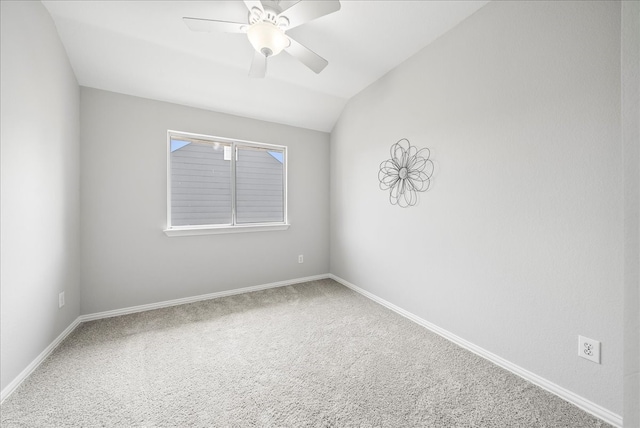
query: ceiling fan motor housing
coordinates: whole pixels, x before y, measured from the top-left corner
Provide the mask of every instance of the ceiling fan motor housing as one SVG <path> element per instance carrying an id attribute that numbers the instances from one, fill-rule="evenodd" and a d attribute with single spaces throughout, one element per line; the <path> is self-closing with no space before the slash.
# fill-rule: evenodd
<path id="1" fill-rule="evenodd" d="M 284 31 L 289 24 L 289 20 L 285 16 L 281 16 L 278 12 L 272 9 L 268 8 L 264 8 L 264 10 L 254 7 L 249 13 L 249 23 L 254 24 L 260 21 L 268 22 L 280 28 Z"/>

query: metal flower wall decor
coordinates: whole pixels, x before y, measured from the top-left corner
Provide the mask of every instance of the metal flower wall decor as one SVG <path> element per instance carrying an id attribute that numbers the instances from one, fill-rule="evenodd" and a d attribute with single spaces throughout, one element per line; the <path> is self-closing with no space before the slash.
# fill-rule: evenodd
<path id="1" fill-rule="evenodd" d="M 381 163 L 378 175 L 381 190 L 389 190 L 389 200 L 392 205 L 398 205 L 404 208 L 413 206 L 417 203 L 418 197 L 417 193 L 426 191 L 430 186 L 430 180 L 435 166 L 430 159 L 430 152 L 429 148 L 417 149 L 405 137 L 391 146 L 390 152 L 391 158 Z"/>

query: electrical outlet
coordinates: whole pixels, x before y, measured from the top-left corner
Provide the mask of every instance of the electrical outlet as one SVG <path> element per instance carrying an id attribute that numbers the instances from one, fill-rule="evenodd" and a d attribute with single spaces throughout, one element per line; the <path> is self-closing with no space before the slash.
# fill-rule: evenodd
<path id="1" fill-rule="evenodd" d="M 298 258 L 298 263 L 302 263 L 304 262 L 304 258 L 303 255 L 299 255 Z"/>
<path id="2" fill-rule="evenodd" d="M 59 308 L 62 308 L 65 304 L 65 293 L 64 291 L 60 293 L 59 294 Z"/>
<path id="3" fill-rule="evenodd" d="M 587 359 L 596 363 L 600 365 L 600 342 L 598 341 L 581 336 L 579 336 L 579 347 L 578 352 L 580 357 Z"/>

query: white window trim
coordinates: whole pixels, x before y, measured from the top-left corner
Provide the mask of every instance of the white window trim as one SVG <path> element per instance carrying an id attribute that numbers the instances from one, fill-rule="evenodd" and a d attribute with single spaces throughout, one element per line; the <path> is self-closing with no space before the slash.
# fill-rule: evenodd
<path id="1" fill-rule="evenodd" d="M 273 224 L 269 223 L 267 224 L 229 225 L 217 226 L 185 226 L 169 228 L 165 229 L 164 232 L 167 236 L 189 236 L 200 235 L 223 234 L 235 233 L 258 232 L 283 230 L 287 230 L 291 224 L 279 223 Z"/>
<path id="2" fill-rule="evenodd" d="M 167 130 L 167 226 L 163 231 L 168 237 L 238 233 L 272 231 L 287 230 L 290 225 L 288 221 L 288 151 L 286 146 L 282 146 L 251 141 L 225 138 L 200 134 L 190 133 L 179 131 Z M 170 150 L 172 137 L 182 138 L 199 139 L 209 141 L 213 139 L 218 141 L 233 144 L 247 144 L 252 146 L 282 150 L 285 163 L 283 190 L 284 218 L 283 222 L 256 223 L 242 224 L 203 225 L 189 226 L 171 226 L 171 167 Z M 235 218 L 235 178 L 232 181 L 232 218 Z M 232 167 L 231 175 L 235 176 L 235 168 Z"/>

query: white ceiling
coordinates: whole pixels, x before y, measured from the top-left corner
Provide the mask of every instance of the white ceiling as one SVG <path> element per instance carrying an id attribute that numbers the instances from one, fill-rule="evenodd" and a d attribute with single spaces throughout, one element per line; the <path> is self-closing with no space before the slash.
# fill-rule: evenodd
<path id="1" fill-rule="evenodd" d="M 80 85 L 322 131 L 331 131 L 346 102 L 353 96 L 486 4 L 488 1 L 366 1 L 342 0 L 341 10 L 291 30 L 286 33 L 328 60 L 330 65 L 317 75 L 286 53 L 270 58 L 265 79 L 252 79 L 247 76 L 254 51 L 244 34 L 194 33 L 181 21 L 184 16 L 240 22 L 247 22 L 247 9 L 242 1 L 57 1 L 43 1 L 53 18 Z"/>

